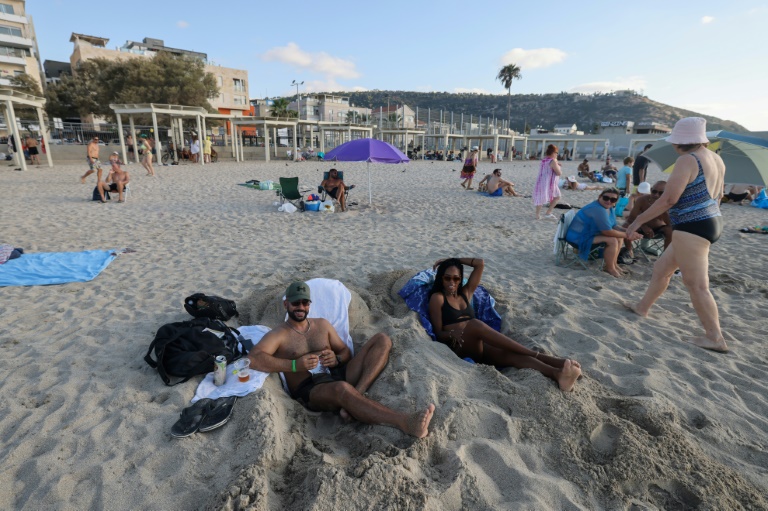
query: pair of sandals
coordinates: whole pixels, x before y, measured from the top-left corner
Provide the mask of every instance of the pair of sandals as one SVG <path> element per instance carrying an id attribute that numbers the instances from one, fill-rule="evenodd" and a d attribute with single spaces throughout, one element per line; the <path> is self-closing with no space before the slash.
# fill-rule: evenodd
<path id="1" fill-rule="evenodd" d="M 201 399 L 181 412 L 179 420 L 171 427 L 171 436 L 175 438 L 185 438 L 199 431 L 204 432 L 211 431 L 220 427 L 227 423 L 231 416 L 237 397 L 233 396 L 230 397 L 222 397 L 215 400 L 207 398 Z"/>

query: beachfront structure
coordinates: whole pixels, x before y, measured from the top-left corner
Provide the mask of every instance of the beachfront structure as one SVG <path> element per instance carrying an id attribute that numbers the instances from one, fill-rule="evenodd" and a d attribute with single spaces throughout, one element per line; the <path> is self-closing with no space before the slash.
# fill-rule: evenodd
<path id="1" fill-rule="evenodd" d="M 413 130 L 416 129 L 416 112 L 405 104 L 401 105 L 390 105 L 374 108 L 371 112 L 373 122 L 377 124 L 380 129 L 391 129 L 400 128 Z"/>
<path id="2" fill-rule="evenodd" d="M 44 60 L 43 66 L 46 85 L 60 82 L 62 77 L 67 75 L 72 76 L 71 67 L 70 63 L 50 60 Z"/>
<path id="3" fill-rule="evenodd" d="M 364 120 L 369 120 L 371 117 L 371 109 L 363 107 L 357 107 L 350 103 L 349 97 L 345 96 L 329 94 L 317 94 L 312 93 L 304 95 L 300 95 L 289 104 L 288 109 L 299 112 L 299 119 L 336 123 L 365 124 Z"/>
<path id="4" fill-rule="evenodd" d="M 205 71 L 211 73 L 215 77 L 220 91 L 219 96 L 209 101 L 212 106 L 221 114 L 230 115 L 247 115 L 250 110 L 248 87 L 248 71 L 218 66 L 209 62 L 205 53 L 165 46 L 163 39 L 144 38 L 141 42 L 128 41 L 121 47 L 113 49 L 106 48 L 110 39 L 89 35 L 72 33 L 70 40 L 74 45 L 70 61 L 73 73 L 77 73 L 78 66 L 83 62 L 95 58 L 102 58 L 114 61 L 131 58 L 150 58 L 162 51 L 177 55 L 181 55 L 202 60 L 205 64 Z"/>
<path id="5" fill-rule="evenodd" d="M 18 106 L 32 108 L 36 111 L 40 127 L 43 143 L 48 150 L 44 152 L 49 167 L 53 167 L 50 151 L 50 141 L 44 120 L 43 111 L 46 99 L 20 92 L 11 88 L 0 88 L 0 111 L 8 126 L 15 126 L 19 125 L 15 112 L 15 107 Z M 8 132 L 9 137 L 13 137 L 17 148 L 22 147 L 22 138 L 18 129 L 13 129 Z M 26 161 L 21 152 L 17 151 L 13 155 L 21 169 L 18 170 L 27 171 Z"/>
<path id="6" fill-rule="evenodd" d="M 7 87 L 14 76 L 25 74 L 29 76 L 43 89 L 42 70 L 34 27 L 31 16 L 27 16 L 25 0 L 1 0 L 0 5 L 0 86 Z"/>
<path id="7" fill-rule="evenodd" d="M 560 134 L 566 135 L 575 134 L 578 132 L 576 124 L 556 124 L 554 127 L 554 132 Z"/>

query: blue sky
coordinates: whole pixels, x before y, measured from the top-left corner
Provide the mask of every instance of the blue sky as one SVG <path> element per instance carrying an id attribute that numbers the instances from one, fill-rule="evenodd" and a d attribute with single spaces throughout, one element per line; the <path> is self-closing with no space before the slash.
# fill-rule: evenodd
<path id="1" fill-rule="evenodd" d="M 205 52 L 215 64 L 248 70 L 250 98 L 296 94 L 291 81 L 304 81 L 301 92 L 380 89 L 387 90 L 506 93 L 495 77 L 501 66 L 513 62 L 522 68 L 523 79 L 513 83 L 513 93 L 588 92 L 632 88 L 657 101 L 738 122 L 753 131 L 768 131 L 768 63 L 765 54 L 765 33 L 768 29 L 768 1 L 736 0 L 727 3 L 704 0 L 696 1 L 593 2 L 431 1 L 405 1 L 367 2 L 340 0 L 332 2 L 302 1 L 284 2 L 168 0 L 135 3 L 97 3 L 78 0 L 28 0 L 27 11 L 34 19 L 42 59 L 68 61 L 73 49 L 69 39 L 72 32 L 109 38 L 111 48 L 146 37 L 162 38 L 167 46 Z"/>

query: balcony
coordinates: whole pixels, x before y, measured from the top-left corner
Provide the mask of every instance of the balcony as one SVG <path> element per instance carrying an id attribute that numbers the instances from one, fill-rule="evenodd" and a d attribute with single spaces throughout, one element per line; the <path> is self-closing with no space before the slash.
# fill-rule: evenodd
<path id="1" fill-rule="evenodd" d="M 27 25 L 28 23 L 26 16 L 15 15 L 13 14 L 8 14 L 0 12 L 0 21 L 8 21 L 21 24 Z"/>
<path id="2" fill-rule="evenodd" d="M 22 48 L 34 48 L 34 43 L 32 39 L 10 35 L 0 33 L 0 45 L 12 46 Z"/>
<path id="3" fill-rule="evenodd" d="M 12 56 L 6 55 L 0 55 L 0 63 L 10 64 L 22 66 L 26 66 L 26 62 L 25 58 L 21 57 Z"/>

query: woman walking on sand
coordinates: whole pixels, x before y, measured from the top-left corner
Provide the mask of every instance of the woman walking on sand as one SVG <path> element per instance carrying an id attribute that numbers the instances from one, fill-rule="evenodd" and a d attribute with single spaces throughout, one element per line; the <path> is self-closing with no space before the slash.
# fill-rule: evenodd
<path id="1" fill-rule="evenodd" d="M 558 148 L 551 143 L 547 148 L 546 153 L 546 157 L 542 160 L 538 177 L 535 186 L 533 196 L 533 201 L 535 208 L 535 217 L 537 220 L 541 219 L 541 209 L 544 204 L 550 204 L 543 218 L 552 219 L 557 219 L 552 213 L 561 195 L 558 184 L 562 171 L 557 159 Z"/>
<path id="2" fill-rule="evenodd" d="M 477 258 L 440 259 L 434 265 L 437 269 L 429 303 L 430 320 L 437 340 L 445 344 L 460 358 L 471 357 L 475 362 L 496 366 L 534 369 L 556 382 L 561 390 L 567 392 L 572 391 L 581 373 L 581 365 L 576 361 L 559 358 L 528 349 L 510 338 L 502 334 L 475 317 L 472 298 L 480 282 L 484 267 L 484 259 Z M 473 267 L 465 285 L 463 281 L 463 269 L 464 265 Z"/>
<path id="3" fill-rule="evenodd" d="M 679 268 L 694 308 L 705 330 L 705 335 L 693 338 L 690 342 L 702 348 L 720 352 L 729 351 L 720 328 L 717 305 L 709 289 L 708 268 L 708 258 L 711 245 L 719 239 L 723 225 L 719 204 L 723 190 L 725 166 L 720 156 L 706 148 L 706 119 L 691 116 L 678 121 L 666 141 L 671 143 L 679 155 L 662 195 L 626 229 L 628 234 L 635 232 L 646 222 L 668 211 L 674 232 L 671 243 L 654 265 L 651 281 L 643 299 L 629 308 L 642 317 L 646 317 L 651 307 L 667 288 L 673 273 Z"/>
<path id="4" fill-rule="evenodd" d="M 463 179 L 461 186 L 469 190 L 473 190 L 472 185 L 472 181 L 477 170 L 478 158 L 478 149 L 475 145 L 465 161 L 462 169 L 460 178 Z"/>
<path id="5" fill-rule="evenodd" d="M 152 148 L 147 140 L 147 136 L 142 134 L 140 138 L 140 142 L 139 149 L 142 155 L 142 165 L 147 171 L 147 175 L 155 176 L 155 172 L 152 163 Z"/>

